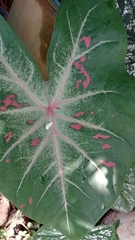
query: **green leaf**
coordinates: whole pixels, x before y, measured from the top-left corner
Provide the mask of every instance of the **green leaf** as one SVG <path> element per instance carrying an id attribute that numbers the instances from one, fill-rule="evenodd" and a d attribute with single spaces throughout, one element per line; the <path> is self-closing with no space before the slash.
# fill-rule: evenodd
<path id="1" fill-rule="evenodd" d="M 0 136 L 0 189 L 10 200 L 30 218 L 54 228 L 70 239 L 81 239 L 111 207 L 118 197 L 127 171 L 135 154 L 135 144 L 134 140 L 135 132 L 135 83 L 125 70 L 125 61 L 127 41 L 124 27 L 112 0 L 85 0 L 86 5 L 82 0 L 63 0 L 58 13 L 54 32 L 50 46 L 47 61 L 50 79 L 48 83 L 44 83 L 34 61 L 16 36 L 4 20 L 0 17 L 0 124 L 2 124 Z"/>
<path id="2" fill-rule="evenodd" d="M 34 235 L 33 238 L 35 240 L 40 240 L 38 239 L 43 240 L 45 239 L 46 240 L 68 240 L 67 238 L 55 229 L 54 229 L 51 227 L 42 226 Z"/>
<path id="3" fill-rule="evenodd" d="M 118 9 L 122 17 L 126 30 L 128 38 L 128 48 L 126 60 L 126 65 L 127 69 L 131 75 L 132 74 L 135 78 L 135 26 L 135 17 L 134 19 L 135 13 L 135 1 L 133 0 L 127 0 L 129 1 L 123 0 L 117 0 Z"/>
<path id="4" fill-rule="evenodd" d="M 92 229 L 90 233 L 81 240 L 114 240 L 119 239 L 117 235 L 115 227 L 110 225 L 100 225 Z"/>
<path id="5" fill-rule="evenodd" d="M 114 221 L 116 222 L 113 223 L 113 225 L 115 228 L 116 230 L 118 228 L 120 224 L 120 220 L 118 219 Z"/>
<path id="6" fill-rule="evenodd" d="M 127 212 L 132 211 L 135 206 L 135 163 L 133 162 L 130 167 L 127 173 L 121 190 L 120 194 L 118 198 L 114 204 L 112 208 L 115 210 L 123 212 Z"/>
<path id="7" fill-rule="evenodd" d="M 101 225 L 92 229 L 90 233 L 83 238 L 81 239 L 84 240 L 114 240 L 119 239 L 117 235 L 115 227 L 110 225 Z M 51 227 L 45 228 L 47 227 L 43 226 L 37 231 L 33 237 L 34 237 L 34 240 L 45 240 L 43 239 L 50 240 L 69 240 L 59 232 L 54 229 Z"/>

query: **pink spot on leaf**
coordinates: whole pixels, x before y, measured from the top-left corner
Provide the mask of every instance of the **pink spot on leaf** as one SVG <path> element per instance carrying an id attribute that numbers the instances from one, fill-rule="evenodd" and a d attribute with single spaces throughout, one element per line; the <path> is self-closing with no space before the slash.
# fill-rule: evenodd
<path id="1" fill-rule="evenodd" d="M 79 61 L 80 62 L 85 62 L 86 61 L 86 57 L 81 57 Z"/>
<path id="2" fill-rule="evenodd" d="M 7 144 L 13 136 L 13 134 L 14 133 L 10 132 L 4 135 L 4 137 Z"/>
<path id="3" fill-rule="evenodd" d="M 92 137 L 96 139 L 103 138 L 101 139 L 106 139 L 110 138 L 110 136 L 98 134 Z"/>
<path id="4" fill-rule="evenodd" d="M 21 165 L 25 162 L 20 162 L 20 166 Z"/>
<path id="5" fill-rule="evenodd" d="M 24 208 L 26 205 L 27 204 L 22 204 L 21 203 L 20 208 Z"/>
<path id="6" fill-rule="evenodd" d="M 4 103 L 6 105 L 1 107 L 0 106 L 0 110 L 5 111 L 6 111 L 8 106 L 13 106 L 17 108 L 22 108 L 20 104 L 19 105 L 16 101 L 12 100 L 16 97 L 15 96 L 14 94 L 11 94 L 8 96 L 7 97 L 5 100 L 0 100 L 0 102 Z"/>
<path id="7" fill-rule="evenodd" d="M 5 111 L 7 110 L 5 106 L 1 106 L 3 107 L 0 107 L 0 110 Z"/>
<path id="8" fill-rule="evenodd" d="M 37 146 L 37 145 L 40 141 L 40 139 L 38 138 L 36 139 L 35 139 L 31 142 L 30 146 L 34 146 L 33 147 Z"/>
<path id="9" fill-rule="evenodd" d="M 27 103 L 23 103 L 23 106 L 27 106 Z"/>
<path id="10" fill-rule="evenodd" d="M 115 115 L 116 114 L 112 114 L 111 117 L 114 117 Z"/>
<path id="11" fill-rule="evenodd" d="M 80 42 L 84 41 L 85 43 L 86 48 L 89 48 L 90 47 L 91 39 L 92 38 L 88 37 L 83 36 L 79 41 Z"/>
<path id="12" fill-rule="evenodd" d="M 82 57 L 78 62 L 74 62 L 74 66 L 78 69 L 80 70 L 79 73 L 84 75 L 86 79 L 83 83 L 84 88 L 87 88 L 89 85 L 91 80 L 89 75 L 86 70 L 83 64 L 81 63 L 86 61 L 86 57 Z M 76 88 L 78 89 L 80 86 L 80 82 L 81 84 L 82 80 L 77 80 L 76 83 Z"/>
<path id="13" fill-rule="evenodd" d="M 112 147 L 108 144 L 106 144 L 102 146 L 103 151 L 104 149 L 108 149 Z"/>
<path id="14" fill-rule="evenodd" d="M 80 63 L 78 62 L 74 62 L 74 66 L 78 69 L 80 68 Z"/>
<path id="15" fill-rule="evenodd" d="M 90 114 L 93 115 L 94 115 L 94 111 L 91 111 Z"/>
<path id="16" fill-rule="evenodd" d="M 104 164 L 106 167 L 113 167 L 117 165 L 115 163 L 110 161 L 108 162 L 107 162 L 104 160 L 100 160 L 100 163 Z"/>
<path id="17" fill-rule="evenodd" d="M 11 161 L 8 159 L 6 159 L 5 162 L 8 163 Z"/>
<path id="18" fill-rule="evenodd" d="M 82 80 L 77 80 L 76 83 L 76 88 L 79 89 L 80 87 L 81 82 L 82 84 Z"/>
<path id="19" fill-rule="evenodd" d="M 78 117 L 84 115 L 84 112 L 81 111 L 79 112 L 73 115 L 76 117 Z"/>
<path id="20" fill-rule="evenodd" d="M 29 197 L 29 204 L 32 204 L 33 202 L 32 196 L 30 199 Z"/>
<path id="21" fill-rule="evenodd" d="M 29 124 L 33 124 L 34 122 L 35 121 L 31 119 L 29 120 L 28 121 Z"/>
<path id="22" fill-rule="evenodd" d="M 71 127 L 72 128 L 76 130 L 80 130 L 82 126 L 81 124 L 72 124 Z"/>

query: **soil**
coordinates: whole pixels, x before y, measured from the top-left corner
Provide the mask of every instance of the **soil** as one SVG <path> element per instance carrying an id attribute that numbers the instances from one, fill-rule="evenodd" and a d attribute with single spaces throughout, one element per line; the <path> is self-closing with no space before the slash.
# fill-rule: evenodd
<path id="1" fill-rule="evenodd" d="M 119 237 L 119 240 L 135 240 L 135 209 L 133 209 L 133 210 L 127 213 L 111 210 L 109 210 L 103 218 L 101 222 L 101 224 L 109 225 L 113 225 L 116 220 L 119 220 L 120 223 L 117 229 L 117 233 Z"/>
<path id="2" fill-rule="evenodd" d="M 11 240 L 18 239 L 16 240 L 29 239 L 33 239 L 32 236 L 33 233 L 38 230 L 38 229 L 41 225 L 39 224 L 27 217 L 11 203 L 9 201 L 1 192 L 0 194 L 0 239 L 3 240 Z"/>

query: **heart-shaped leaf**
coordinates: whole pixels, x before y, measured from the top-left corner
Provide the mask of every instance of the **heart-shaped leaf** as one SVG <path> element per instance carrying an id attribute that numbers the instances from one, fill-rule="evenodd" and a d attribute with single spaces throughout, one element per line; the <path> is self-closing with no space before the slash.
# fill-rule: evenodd
<path id="1" fill-rule="evenodd" d="M 85 236 L 82 240 L 117 240 L 119 239 L 114 226 L 106 225 L 101 225 L 92 229 L 90 233 Z M 51 227 L 45 228 L 47 227 L 43 226 L 36 232 L 34 236 L 34 240 L 45 240 L 43 239 L 50 240 L 69 240 L 59 232 L 54 229 Z"/>
<path id="2" fill-rule="evenodd" d="M 115 202 L 120 192 L 126 173 L 135 153 L 135 144 L 134 140 L 135 132 L 135 83 L 125 70 L 126 36 L 122 22 L 115 8 L 114 0 L 85 0 L 85 5 L 82 0 L 63 0 L 57 16 L 56 24 L 49 51 L 47 61 L 50 81 L 45 84 L 42 80 L 37 68 L 30 55 L 3 19 L 0 19 L 0 124 L 1 133 L 0 138 L 0 188 L 5 195 L 28 216 L 42 223 L 52 226 L 70 239 L 80 239 L 90 230 L 101 217 Z"/>

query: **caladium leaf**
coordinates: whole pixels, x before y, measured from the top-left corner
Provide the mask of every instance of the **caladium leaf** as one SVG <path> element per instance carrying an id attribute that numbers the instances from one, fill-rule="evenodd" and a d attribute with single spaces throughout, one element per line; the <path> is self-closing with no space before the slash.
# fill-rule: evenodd
<path id="1" fill-rule="evenodd" d="M 110 225 L 101 225 L 92 229 L 91 232 L 81 239 L 84 240 L 117 240 L 119 239 L 117 234 L 116 231 L 115 227 Z M 34 240 L 45 240 L 43 239 L 50 240 L 68 240 L 65 236 L 51 227 L 45 228 L 47 227 L 43 226 L 33 235 Z"/>
<path id="2" fill-rule="evenodd" d="M 119 239 L 117 234 L 116 231 L 115 227 L 110 225 L 102 225 L 98 226 L 92 229 L 90 233 L 81 240 L 117 240 Z"/>
<path id="3" fill-rule="evenodd" d="M 44 224 L 52 226 L 70 239 L 80 239 L 90 230 L 101 217 L 115 202 L 120 192 L 126 173 L 135 154 L 135 145 L 134 141 L 135 131 L 135 84 L 133 80 L 127 73 L 125 69 L 126 43 L 126 34 L 121 20 L 115 8 L 114 0 L 85 0 L 85 4 L 80 0 L 63 0 L 58 13 L 55 28 L 50 47 L 47 61 L 50 79 L 48 83 L 43 82 L 35 64 L 26 50 L 4 20 L 0 18 L 0 123 L 1 127 L 0 144 L 0 189 L 11 201 L 30 217 Z"/>
<path id="4" fill-rule="evenodd" d="M 134 28 L 135 24 L 135 1 L 133 0 L 127 0 L 129 1 L 123 0 L 116 0 L 118 8 L 119 11 L 122 17 L 124 25 L 125 26 L 128 38 L 128 47 L 126 61 L 126 65 L 127 69 L 130 73 L 131 74 L 135 77 L 135 26 Z"/>
<path id="5" fill-rule="evenodd" d="M 123 212 L 128 212 L 132 210 L 135 206 L 135 165 L 134 160 L 130 167 L 126 175 L 121 191 L 119 196 L 115 203 L 114 202 L 113 209 L 115 210 Z"/>
<path id="6" fill-rule="evenodd" d="M 70 240 L 61 233 L 55 229 L 54 229 L 51 227 L 42 226 L 34 235 L 33 238 L 35 240 L 40 240 L 38 239 L 42 240 L 46 239 L 47 240 Z"/>

